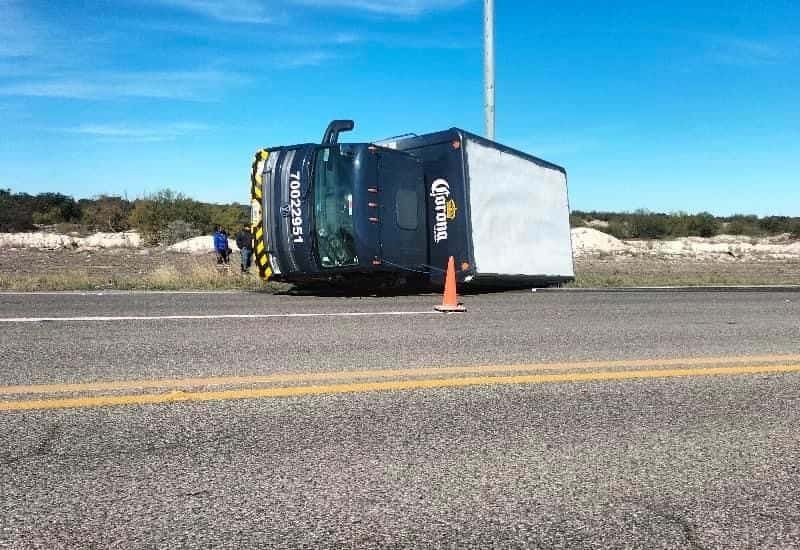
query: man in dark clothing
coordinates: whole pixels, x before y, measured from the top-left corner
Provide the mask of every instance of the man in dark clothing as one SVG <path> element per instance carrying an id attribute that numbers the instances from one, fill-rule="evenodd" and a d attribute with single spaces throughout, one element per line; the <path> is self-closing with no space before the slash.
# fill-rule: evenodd
<path id="1" fill-rule="evenodd" d="M 248 273 L 251 264 L 253 251 L 253 237 L 249 227 L 245 226 L 237 235 L 236 240 L 237 247 L 239 248 L 241 256 L 241 273 Z"/>

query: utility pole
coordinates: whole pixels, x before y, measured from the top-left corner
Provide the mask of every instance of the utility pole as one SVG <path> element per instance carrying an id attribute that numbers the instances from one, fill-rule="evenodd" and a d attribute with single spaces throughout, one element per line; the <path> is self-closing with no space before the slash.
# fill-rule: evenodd
<path id="1" fill-rule="evenodd" d="M 494 0 L 484 0 L 484 69 L 485 91 L 485 131 L 487 139 L 494 140 L 495 132 L 495 82 L 494 59 Z"/>

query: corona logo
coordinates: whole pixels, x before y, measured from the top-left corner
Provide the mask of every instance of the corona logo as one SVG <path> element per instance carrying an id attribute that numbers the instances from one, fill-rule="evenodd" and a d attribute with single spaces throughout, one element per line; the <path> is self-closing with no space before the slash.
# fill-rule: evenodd
<path id="1" fill-rule="evenodd" d="M 454 200 L 451 197 L 446 203 L 446 217 L 449 222 L 455 219 L 458 208 Z"/>
<path id="2" fill-rule="evenodd" d="M 448 239 L 448 221 L 454 218 L 457 209 L 454 201 L 450 198 L 450 192 L 449 183 L 443 178 L 437 178 L 431 184 L 430 196 L 432 200 L 434 220 L 433 233 L 433 240 L 435 244 Z"/>

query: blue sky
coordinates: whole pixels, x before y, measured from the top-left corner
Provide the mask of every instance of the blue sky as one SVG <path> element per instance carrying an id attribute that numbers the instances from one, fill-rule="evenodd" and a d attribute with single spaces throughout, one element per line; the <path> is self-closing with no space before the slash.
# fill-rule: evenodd
<path id="1" fill-rule="evenodd" d="M 354 118 L 357 127 L 349 139 L 367 141 L 411 131 L 419 133 L 457 126 L 483 134 L 482 11 L 481 0 L 114 0 L 74 1 L 0 0 L 0 187 L 32 193 L 55 191 L 82 197 L 111 193 L 134 197 L 168 187 L 213 202 L 247 202 L 249 161 L 258 147 L 319 140 L 330 118 Z M 496 0 L 497 140 L 567 167 L 573 209 L 682 211 L 800 215 L 800 7 L 795 0 L 749 1 L 596 2 L 569 0 L 556 2 Z"/>

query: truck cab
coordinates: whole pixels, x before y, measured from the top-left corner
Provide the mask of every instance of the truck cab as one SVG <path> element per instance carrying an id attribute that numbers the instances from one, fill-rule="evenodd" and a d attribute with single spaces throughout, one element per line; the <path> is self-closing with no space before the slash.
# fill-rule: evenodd
<path id="1" fill-rule="evenodd" d="M 261 150 L 256 156 L 251 192 L 257 264 L 261 273 L 286 281 L 305 281 L 382 276 L 397 271 L 397 266 L 420 266 L 428 262 L 422 163 L 413 156 L 400 151 L 367 143 L 338 144 L 338 132 L 352 128 L 350 121 L 333 121 L 329 127 L 321 144 L 305 144 Z"/>

